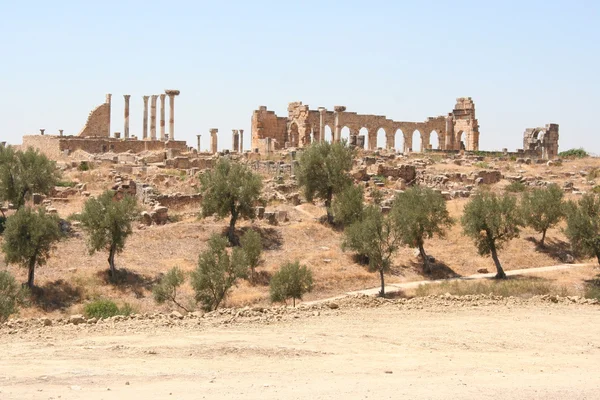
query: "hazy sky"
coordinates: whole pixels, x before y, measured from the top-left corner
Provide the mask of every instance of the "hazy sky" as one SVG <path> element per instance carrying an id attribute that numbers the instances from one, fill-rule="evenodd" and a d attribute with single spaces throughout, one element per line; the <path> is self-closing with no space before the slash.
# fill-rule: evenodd
<path id="1" fill-rule="evenodd" d="M 131 132 L 141 136 L 142 116 L 142 95 L 161 94 L 165 88 L 182 90 L 176 101 L 176 136 L 195 146 L 197 133 L 202 134 L 202 148 L 209 146 L 208 128 L 220 128 L 220 148 L 230 147 L 232 129 L 246 129 L 245 147 L 249 149 L 251 113 L 262 104 L 284 116 L 289 101 L 302 101 L 312 107 L 342 105 L 357 113 L 385 115 L 394 120 L 417 121 L 451 112 L 457 97 L 472 96 L 480 125 L 480 145 L 481 149 L 521 148 L 524 128 L 560 123 L 560 148 L 582 147 L 600 154 L 599 112 L 600 108 L 600 1 L 400 1 L 288 1 L 175 1 L 81 1 L 0 0 L 0 139 L 20 144 L 22 135 L 36 133 L 40 127 L 52 134 L 63 128 L 66 134 L 78 134 L 92 108 L 103 102 L 106 93 L 113 93 L 112 131 L 123 131 L 123 94 L 131 94 Z"/>

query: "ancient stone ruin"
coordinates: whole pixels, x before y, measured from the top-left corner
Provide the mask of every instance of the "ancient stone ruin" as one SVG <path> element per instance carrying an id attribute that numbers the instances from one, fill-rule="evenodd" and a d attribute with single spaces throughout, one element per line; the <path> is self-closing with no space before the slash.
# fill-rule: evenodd
<path id="1" fill-rule="evenodd" d="M 477 151 L 479 147 L 479 126 L 475 114 L 475 108 L 472 98 L 467 98 L 458 98 L 454 110 L 446 116 L 431 117 L 423 122 L 396 121 L 380 115 L 364 115 L 346 111 L 345 106 L 335 106 L 333 112 L 321 107 L 316 110 L 312 110 L 301 102 L 289 103 L 287 117 L 280 117 L 263 105 L 254 112 L 252 118 L 252 147 L 262 153 L 283 149 L 289 147 L 304 147 L 313 142 L 325 140 L 326 126 L 333 132 L 332 141 L 336 142 L 341 140 L 343 128 L 348 128 L 350 133 L 348 140 L 351 145 L 364 147 L 365 138 L 359 131 L 364 128 L 367 132 L 368 148 L 372 150 L 379 148 L 393 149 L 397 147 L 396 139 L 403 138 L 403 153 L 433 149 L 430 143 L 431 135 L 435 133 L 438 138 L 439 150 L 458 150 Z M 413 134 L 417 130 L 421 139 L 421 149 L 413 149 Z M 385 143 L 378 143 L 377 134 L 381 128 L 385 133 Z"/>
<path id="2" fill-rule="evenodd" d="M 544 127 L 532 128 L 526 129 L 523 140 L 523 151 L 529 156 L 545 159 L 552 159 L 557 157 L 558 153 L 559 125 L 557 124 L 548 124 Z"/>

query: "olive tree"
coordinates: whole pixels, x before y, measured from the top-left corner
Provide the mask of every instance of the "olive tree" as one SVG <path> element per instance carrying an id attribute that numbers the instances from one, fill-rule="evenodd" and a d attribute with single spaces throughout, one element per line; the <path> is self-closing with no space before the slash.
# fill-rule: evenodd
<path id="1" fill-rule="evenodd" d="M 545 243 L 546 233 L 548 229 L 556 225 L 564 216 L 564 212 L 563 191 L 554 183 L 545 188 L 535 189 L 529 193 L 524 193 L 522 199 L 521 208 L 523 215 L 524 222 L 542 235 L 540 242 L 540 246 L 544 247 Z"/>
<path id="2" fill-rule="evenodd" d="M 195 293 L 196 301 L 200 302 L 206 311 L 216 310 L 225 298 L 232 287 L 238 280 L 247 276 L 247 267 L 244 259 L 243 252 L 239 247 L 234 248 L 231 254 L 227 251 L 227 239 L 215 234 L 211 236 L 208 242 L 208 249 L 199 255 L 198 266 L 191 274 L 191 283 Z"/>
<path id="3" fill-rule="evenodd" d="M 405 245 L 418 248 L 420 254 L 423 260 L 423 268 L 426 273 L 431 272 L 429 260 L 424 248 L 425 239 L 429 239 L 436 235 L 444 238 L 446 229 L 454 223 L 448 212 L 444 198 L 440 193 L 436 192 L 429 188 L 425 188 L 418 186 L 408 188 L 405 192 L 397 194 L 394 200 L 391 213 L 399 230 L 402 241 Z"/>
<path id="4" fill-rule="evenodd" d="M 333 223 L 334 219 L 332 211 L 332 199 L 350 185 L 352 181 L 349 175 L 350 169 L 351 171 L 354 152 L 345 142 L 337 142 L 332 144 L 327 142 L 314 143 L 305 150 L 300 157 L 296 175 L 300 186 L 303 187 L 305 196 L 308 201 L 312 201 L 314 197 L 324 199 L 327 212 L 327 218 L 329 223 Z"/>
<path id="5" fill-rule="evenodd" d="M 567 225 L 565 233 L 573 248 L 583 255 L 596 257 L 600 265 L 600 199 L 597 195 L 588 193 L 584 195 L 577 203 L 571 202 L 567 203 L 566 210 L 566 215 Z"/>
<path id="6" fill-rule="evenodd" d="M 263 246 L 261 237 L 259 233 L 251 229 L 250 229 L 241 237 L 240 241 L 245 263 L 250 270 L 250 280 L 254 281 L 255 274 L 255 270 L 258 266 L 261 260 L 261 255 Z"/>
<path id="7" fill-rule="evenodd" d="M 304 294 L 312 291 L 313 285 L 313 280 L 312 271 L 297 261 L 293 263 L 289 262 L 283 265 L 273 276 L 270 283 L 270 293 L 271 301 L 276 302 L 284 302 L 291 297 L 295 308 L 296 299 L 301 300 Z"/>
<path id="8" fill-rule="evenodd" d="M 343 250 L 350 249 L 355 251 L 360 255 L 368 259 L 369 270 L 380 273 L 381 286 L 380 296 L 384 298 L 385 292 L 384 273 L 388 272 L 392 265 L 392 258 L 401 244 L 402 236 L 394 218 L 390 215 L 384 215 L 379 206 L 366 206 L 362 219 L 352 224 L 345 230 L 342 245 Z"/>
<path id="9" fill-rule="evenodd" d="M 87 233 L 88 237 L 87 245 L 90 254 L 94 254 L 95 252 L 105 250 L 109 252 L 108 262 L 110 270 L 110 275 L 114 279 L 116 275 L 115 255 L 121 253 L 124 249 L 127 238 L 132 234 L 132 222 L 137 218 L 138 212 L 138 208 L 136 198 L 128 195 L 121 197 L 116 195 L 114 191 L 107 190 L 96 198 L 91 198 L 86 201 L 82 212 L 79 218 L 83 229 Z"/>
<path id="10" fill-rule="evenodd" d="M 2 249 L 5 254 L 5 261 L 9 264 L 14 263 L 28 269 L 28 275 L 27 286 L 33 289 L 36 266 L 42 266 L 46 264 L 53 246 L 62 236 L 58 217 L 55 215 L 47 214 L 43 208 L 36 210 L 29 207 L 23 207 L 7 219 Z"/>
<path id="11" fill-rule="evenodd" d="M 262 187 L 262 181 L 260 176 L 254 173 L 246 166 L 226 158 L 221 158 L 213 169 L 201 175 L 200 179 L 202 198 L 202 213 L 204 217 L 215 215 L 220 218 L 230 216 L 228 232 L 228 239 L 231 244 L 237 244 L 235 233 L 235 224 L 239 218 L 255 219 L 255 206 L 259 198 Z"/>
<path id="12" fill-rule="evenodd" d="M 4 322 L 12 315 L 18 313 L 19 307 L 25 303 L 27 291 L 25 288 L 18 284 L 14 277 L 7 271 L 0 271 L 0 323 Z"/>
<path id="13" fill-rule="evenodd" d="M 24 151 L 15 151 L 12 147 L 0 146 L 0 201 L 7 201 L 13 204 L 17 208 L 22 208 L 33 193 L 49 194 L 59 179 L 59 174 L 54 161 L 49 160 L 46 156 L 31 148 Z"/>
<path id="14" fill-rule="evenodd" d="M 190 312 L 186 307 L 181 304 L 177 298 L 177 290 L 185 281 L 185 274 L 180 268 L 174 267 L 167 272 L 162 278 L 158 284 L 153 287 L 153 296 L 156 303 L 161 304 L 165 303 L 166 301 L 170 301 L 177 306 L 187 312 Z"/>
<path id="15" fill-rule="evenodd" d="M 333 211 L 335 223 L 345 226 L 349 226 L 354 222 L 362 218 L 362 214 L 364 210 L 363 187 L 351 184 L 344 189 L 335 199 L 333 202 Z"/>
<path id="16" fill-rule="evenodd" d="M 516 198 L 506 193 L 500 196 L 488 191 L 484 191 L 475 195 L 464 208 L 464 213 L 461 220 L 464 233 L 474 241 L 480 255 L 491 255 L 497 270 L 496 278 L 505 279 L 506 275 L 499 260 L 497 252 L 506 243 L 519 236 L 522 221 Z"/>

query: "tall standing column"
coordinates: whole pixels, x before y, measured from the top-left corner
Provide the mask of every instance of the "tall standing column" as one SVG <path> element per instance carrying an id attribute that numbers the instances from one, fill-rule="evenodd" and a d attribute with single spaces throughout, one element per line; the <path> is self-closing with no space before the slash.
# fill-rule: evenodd
<path id="1" fill-rule="evenodd" d="M 124 138 L 127 139 L 129 138 L 129 124 L 130 104 L 130 99 L 131 95 L 124 95 L 125 102 L 124 111 Z"/>
<path id="2" fill-rule="evenodd" d="M 325 134 L 325 121 L 326 109 L 322 107 L 319 108 L 320 120 L 320 127 L 319 138 L 319 142 L 323 142 Z"/>
<path id="3" fill-rule="evenodd" d="M 336 106 L 334 107 L 335 115 L 335 131 L 334 135 L 333 142 L 340 142 L 341 138 L 342 123 L 341 120 L 341 113 L 345 111 L 347 107 L 343 106 Z"/>
<path id="4" fill-rule="evenodd" d="M 169 136 L 169 140 L 175 140 L 174 129 L 174 100 L 175 96 L 179 95 L 181 91 L 177 90 L 165 90 L 166 95 L 170 96 L 169 97 L 170 108 L 169 129 L 170 129 Z"/>
<path id="5" fill-rule="evenodd" d="M 236 151 L 237 152 L 239 148 L 239 137 L 238 130 L 232 130 L 232 151 Z"/>
<path id="6" fill-rule="evenodd" d="M 156 107 L 158 95 L 152 95 L 151 98 L 151 103 L 150 112 L 151 110 L 150 119 L 150 139 L 152 140 L 156 140 Z"/>
<path id="7" fill-rule="evenodd" d="M 201 136 L 199 133 L 197 136 L 197 152 L 200 153 L 201 149 Z"/>
<path id="8" fill-rule="evenodd" d="M 239 143 L 239 152 L 242 153 L 243 153 L 243 134 L 244 130 L 240 129 L 239 132 L 240 136 Z"/>
<path id="9" fill-rule="evenodd" d="M 216 154 L 218 149 L 217 137 L 218 129 L 216 128 L 214 128 L 209 130 L 211 137 L 211 152 L 212 154 Z"/>
<path id="10" fill-rule="evenodd" d="M 161 94 L 160 97 L 161 104 L 160 107 L 160 139 L 161 141 L 165 141 L 165 110 L 166 94 Z"/>
<path id="11" fill-rule="evenodd" d="M 149 96 L 143 96 L 144 107 L 143 110 L 143 131 L 142 138 L 143 140 L 147 140 L 148 132 L 148 102 Z"/>

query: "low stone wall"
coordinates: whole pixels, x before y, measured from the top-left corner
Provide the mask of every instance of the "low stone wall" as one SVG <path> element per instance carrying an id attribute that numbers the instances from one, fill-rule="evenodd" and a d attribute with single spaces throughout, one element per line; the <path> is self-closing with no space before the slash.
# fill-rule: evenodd
<path id="1" fill-rule="evenodd" d="M 66 151 L 72 152 L 77 150 L 81 150 L 93 154 L 98 154 L 107 152 L 122 153 L 129 151 L 136 153 L 140 153 L 144 151 L 162 151 L 170 149 L 175 149 L 181 151 L 187 151 L 187 145 L 185 141 L 169 141 L 165 142 L 156 140 L 147 141 L 131 139 L 101 138 L 66 137 L 43 135 L 30 135 L 23 137 L 23 148 L 32 147 L 39 150 L 50 158 L 57 159 Z"/>
<path id="2" fill-rule="evenodd" d="M 170 209 L 178 209 L 188 207 L 200 207 L 202 198 L 200 194 L 182 195 L 184 194 L 172 194 L 170 195 L 157 195 L 154 200 L 161 206 L 166 207 Z"/>

